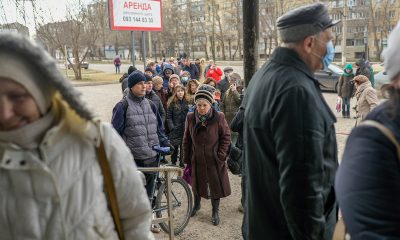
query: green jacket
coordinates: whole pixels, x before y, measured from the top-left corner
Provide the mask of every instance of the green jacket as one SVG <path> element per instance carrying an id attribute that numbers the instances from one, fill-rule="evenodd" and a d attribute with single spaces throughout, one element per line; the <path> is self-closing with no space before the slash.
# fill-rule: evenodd
<path id="1" fill-rule="evenodd" d="M 335 174 L 338 165 L 337 156 L 337 147 L 334 124 L 336 119 L 322 95 L 319 83 L 295 51 L 287 48 L 278 47 L 274 52 L 269 62 L 259 69 L 252 79 L 247 90 L 244 102 L 245 112 L 244 135 L 244 149 L 247 181 L 244 231 L 245 239 L 331 239 L 336 218 L 336 206 L 333 186 Z"/>

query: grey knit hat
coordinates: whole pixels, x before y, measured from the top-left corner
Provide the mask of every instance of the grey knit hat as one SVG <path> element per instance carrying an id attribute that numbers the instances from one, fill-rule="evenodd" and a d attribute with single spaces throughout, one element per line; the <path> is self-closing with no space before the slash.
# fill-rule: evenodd
<path id="1" fill-rule="evenodd" d="M 194 97 L 194 101 L 197 103 L 198 100 L 205 100 L 211 105 L 212 105 L 214 101 L 212 93 L 206 90 L 198 90 L 195 95 Z"/>
<path id="2" fill-rule="evenodd" d="M 89 120 L 93 118 L 93 114 L 80 99 L 81 93 L 76 90 L 69 81 L 58 70 L 55 60 L 39 45 L 22 35 L 15 33 L 0 33 L 0 53 L 12 54 L 14 59 L 18 59 L 33 73 L 32 78 L 28 78 L 35 83 L 37 88 L 47 88 L 48 91 L 40 90 L 43 94 L 51 94 L 52 91 L 58 91 L 71 108 L 75 110 L 78 115 L 85 119 Z M 17 82 L 21 83 L 26 87 L 30 87 L 22 80 L 18 78 Z M 33 95 L 37 94 L 32 91 L 31 93 L 37 102 L 39 100 Z M 44 96 L 45 100 L 51 96 Z M 41 103 L 38 103 L 39 108 L 41 108 Z M 32 90 L 27 88 L 28 92 Z"/>
<path id="3" fill-rule="evenodd" d="M 400 74 L 400 41 L 400 21 L 395 28 L 392 31 L 389 36 L 388 40 L 388 44 L 387 48 L 383 51 L 382 56 L 384 58 L 384 62 L 385 70 L 390 80 L 392 80 L 399 74 Z"/>

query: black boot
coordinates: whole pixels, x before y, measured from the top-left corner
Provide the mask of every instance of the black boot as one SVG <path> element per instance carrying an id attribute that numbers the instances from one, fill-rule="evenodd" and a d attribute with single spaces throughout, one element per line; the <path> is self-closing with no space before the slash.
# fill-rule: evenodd
<path id="1" fill-rule="evenodd" d="M 200 206 L 201 197 L 197 195 L 194 194 L 194 205 L 191 213 L 191 217 L 195 216 L 198 210 L 200 210 L 201 204 Z"/>
<path id="2" fill-rule="evenodd" d="M 219 224 L 220 221 L 219 216 L 219 207 L 220 199 L 213 199 L 211 200 L 212 206 L 212 222 L 214 226 L 220 225 Z"/>

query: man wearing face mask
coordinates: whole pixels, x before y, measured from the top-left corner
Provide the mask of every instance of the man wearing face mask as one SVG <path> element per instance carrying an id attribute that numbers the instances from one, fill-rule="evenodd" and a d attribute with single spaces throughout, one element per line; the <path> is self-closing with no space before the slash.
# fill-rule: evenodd
<path id="1" fill-rule="evenodd" d="M 242 105 L 245 109 L 244 136 L 244 159 L 247 179 L 246 188 L 246 201 L 243 231 L 244 239 L 265 239 L 266 235 L 270 239 L 332 239 L 333 231 L 336 221 L 337 209 L 334 192 L 334 178 L 337 166 L 337 147 L 334 124 L 336 119 L 321 93 L 320 84 L 314 77 L 314 72 L 327 67 L 333 59 L 334 53 L 332 42 L 333 35 L 331 27 L 337 23 L 332 20 L 325 5 L 320 2 L 295 9 L 278 18 L 277 23 L 278 31 L 283 44 L 275 50 L 269 63 L 260 68 L 250 82 Z"/>

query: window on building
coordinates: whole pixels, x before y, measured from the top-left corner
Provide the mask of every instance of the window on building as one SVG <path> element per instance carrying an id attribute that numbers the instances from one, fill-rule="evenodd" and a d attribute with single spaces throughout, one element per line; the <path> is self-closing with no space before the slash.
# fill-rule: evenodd
<path id="1" fill-rule="evenodd" d="M 348 0 L 348 5 L 349 7 L 356 6 L 356 0 Z"/>
<path id="2" fill-rule="evenodd" d="M 346 42 L 346 46 L 354 46 L 354 39 L 347 39 Z"/>
<path id="3" fill-rule="evenodd" d="M 389 11 L 389 18 L 394 18 L 395 16 L 395 11 Z"/>

